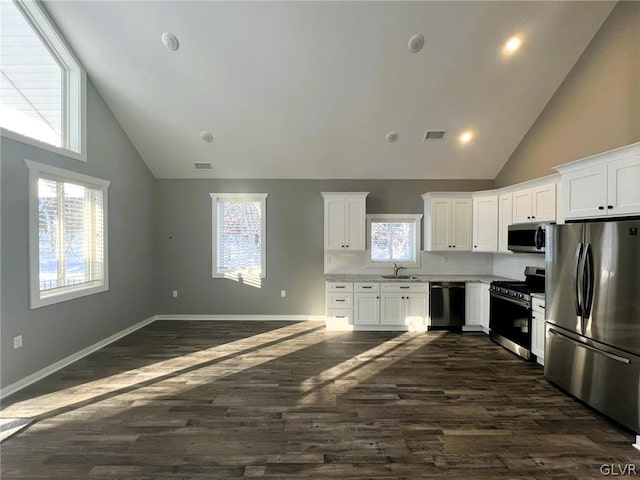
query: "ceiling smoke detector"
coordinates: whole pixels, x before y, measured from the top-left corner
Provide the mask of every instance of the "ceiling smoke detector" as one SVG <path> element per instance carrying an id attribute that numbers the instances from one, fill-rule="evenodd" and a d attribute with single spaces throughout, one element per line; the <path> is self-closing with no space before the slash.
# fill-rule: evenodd
<path id="1" fill-rule="evenodd" d="M 161 37 L 162 42 L 165 47 L 170 50 L 174 51 L 178 50 L 180 46 L 178 38 L 172 33 L 168 32 L 164 32 Z"/>
<path id="2" fill-rule="evenodd" d="M 194 162 L 194 166 L 196 170 L 212 170 L 212 164 L 207 162 Z"/>
<path id="3" fill-rule="evenodd" d="M 399 138 L 399 133 L 395 131 L 390 131 L 392 132 L 387 133 L 386 138 L 387 142 L 390 143 L 395 143 Z"/>
<path id="4" fill-rule="evenodd" d="M 424 137 L 424 141 L 440 141 L 444 140 L 446 135 L 446 131 L 442 130 L 436 130 L 432 131 L 428 130 L 425 133 Z"/>
<path id="5" fill-rule="evenodd" d="M 423 47 L 425 42 L 424 37 L 424 36 L 419 34 L 415 34 L 409 39 L 408 44 L 408 48 L 410 52 L 415 53 L 419 52 Z"/>
<path id="6" fill-rule="evenodd" d="M 213 136 L 210 132 L 206 131 L 202 131 L 200 134 L 201 137 L 203 141 L 207 143 L 211 143 L 213 140 Z"/>

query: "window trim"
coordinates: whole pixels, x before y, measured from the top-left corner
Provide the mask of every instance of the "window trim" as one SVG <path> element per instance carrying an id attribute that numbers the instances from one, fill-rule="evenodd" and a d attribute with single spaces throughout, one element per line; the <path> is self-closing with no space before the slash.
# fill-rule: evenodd
<path id="1" fill-rule="evenodd" d="M 421 265 L 421 220 L 424 214 L 367 214 L 366 217 L 366 267 L 389 267 L 395 265 L 406 267 L 415 267 L 419 268 Z M 411 223 L 415 223 L 415 261 L 374 261 L 371 257 L 371 225 L 372 221 L 394 222 L 394 221 Z"/>
<path id="2" fill-rule="evenodd" d="M 10 0 L 14 3 L 63 69 L 63 84 L 62 88 L 63 108 L 63 116 L 62 147 L 58 147 L 19 133 L 0 127 L 0 135 L 5 137 L 77 160 L 87 162 L 87 79 L 86 72 L 60 32 L 40 2 L 32 0 Z"/>
<path id="3" fill-rule="evenodd" d="M 210 193 L 212 204 L 212 223 L 211 227 L 212 237 L 212 278 L 227 278 L 229 274 L 218 272 L 217 258 L 218 236 L 217 208 L 219 200 L 231 200 L 240 201 L 261 202 L 261 234 L 262 238 L 261 253 L 261 278 L 266 278 L 266 217 L 267 213 L 266 206 L 266 200 L 269 193 Z"/>
<path id="4" fill-rule="evenodd" d="M 25 159 L 25 163 L 28 169 L 29 195 L 29 270 L 30 308 L 34 309 L 110 290 L 109 289 L 108 229 L 108 193 L 109 181 L 40 163 Z M 100 187 L 103 195 L 103 278 L 100 284 L 73 286 L 61 288 L 59 293 L 42 296 L 39 286 L 39 247 L 38 180 L 42 177 L 49 178 L 54 177 L 72 182 Z"/>

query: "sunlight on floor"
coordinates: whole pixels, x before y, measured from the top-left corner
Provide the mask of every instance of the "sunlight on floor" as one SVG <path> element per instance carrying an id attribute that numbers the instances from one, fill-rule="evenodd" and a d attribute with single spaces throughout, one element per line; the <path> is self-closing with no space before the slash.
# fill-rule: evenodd
<path id="1" fill-rule="evenodd" d="M 80 405 L 110 394 L 125 393 L 136 386 L 144 387 L 154 380 L 160 382 L 181 375 L 184 383 L 172 386 L 172 391 L 176 393 L 243 371 L 269 361 L 275 357 L 287 355 L 325 340 L 328 335 L 338 335 L 325 332 L 323 323 L 308 321 L 294 324 L 185 355 L 173 358 L 65 389 L 13 404 L 0 412 L 0 418 L 31 418 L 43 416 L 56 410 L 76 404 Z M 220 368 L 229 362 L 229 368 L 220 374 Z"/>
<path id="2" fill-rule="evenodd" d="M 414 333 L 406 332 L 352 358 L 307 379 L 301 383 L 300 393 L 308 393 L 297 403 L 302 404 L 317 402 L 333 402 L 337 393 L 345 393 L 359 383 L 363 382 L 387 368 L 416 350 L 434 340 L 438 335 L 428 337 Z M 393 352 L 394 356 L 385 356 Z M 402 350 L 400 356 L 397 350 Z"/>

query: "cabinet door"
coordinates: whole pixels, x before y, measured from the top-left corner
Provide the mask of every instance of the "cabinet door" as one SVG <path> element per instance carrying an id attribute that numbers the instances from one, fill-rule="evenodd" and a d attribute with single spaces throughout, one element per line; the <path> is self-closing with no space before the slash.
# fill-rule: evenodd
<path id="1" fill-rule="evenodd" d="M 340 198 L 329 198 L 325 200 L 325 221 L 324 228 L 325 232 L 324 237 L 325 238 L 324 245 L 325 250 L 342 250 L 344 247 L 344 226 L 345 220 L 344 201 Z"/>
<path id="2" fill-rule="evenodd" d="M 366 207 L 364 198 L 357 198 L 347 197 L 345 200 L 345 208 L 344 234 L 345 248 L 352 250 L 365 250 Z"/>
<path id="3" fill-rule="evenodd" d="M 512 211 L 513 215 L 513 222 L 514 224 L 531 222 L 532 208 L 532 204 L 531 189 L 519 191 L 513 193 L 513 207 Z"/>
<path id="4" fill-rule="evenodd" d="M 489 197 L 479 197 L 473 199 L 473 251 L 488 252 L 496 252 L 498 248 L 498 200 L 497 196 L 491 196 Z"/>
<path id="5" fill-rule="evenodd" d="M 481 325 L 481 310 L 480 283 L 466 283 L 465 288 L 465 325 L 472 326 L 477 326 Z"/>
<path id="6" fill-rule="evenodd" d="M 448 250 L 452 247 L 451 236 L 451 202 L 449 199 L 435 198 L 431 200 L 431 214 L 428 220 L 430 222 L 431 250 Z"/>
<path id="7" fill-rule="evenodd" d="M 465 250 L 470 251 L 472 248 L 472 198 L 456 198 L 451 200 L 451 223 L 452 227 L 451 238 L 452 244 L 456 251 Z"/>
<path id="8" fill-rule="evenodd" d="M 607 172 L 608 194 L 607 211 L 609 215 L 621 215 L 636 214 L 640 213 L 640 155 L 636 155 L 609 163 Z"/>
<path id="9" fill-rule="evenodd" d="M 545 325 L 544 314 L 535 310 L 532 315 L 532 352 L 537 358 L 539 363 L 543 363 L 545 343 Z"/>
<path id="10" fill-rule="evenodd" d="M 556 192 L 555 183 L 538 186 L 531 189 L 532 194 L 532 220 L 537 221 L 556 221 Z"/>
<path id="11" fill-rule="evenodd" d="M 405 297 L 404 310 L 404 324 L 410 327 L 414 327 L 418 328 L 424 326 L 427 319 L 428 304 L 427 299 L 427 294 L 422 293 L 412 293 Z"/>
<path id="12" fill-rule="evenodd" d="M 483 328 L 487 331 L 489 331 L 490 321 L 490 285 L 484 283 L 480 283 L 479 285 L 480 307 L 480 323 Z"/>
<path id="13" fill-rule="evenodd" d="M 380 312 L 380 323 L 384 325 L 399 325 L 404 324 L 404 319 L 403 314 L 404 310 L 405 295 L 400 293 L 387 293 L 381 295 Z"/>
<path id="14" fill-rule="evenodd" d="M 353 323 L 357 325 L 375 325 L 380 323 L 380 299 L 379 294 L 371 293 L 356 293 L 354 296 L 354 319 Z"/>
<path id="15" fill-rule="evenodd" d="M 506 194 L 500 195 L 499 200 L 499 239 L 498 252 L 509 252 L 508 247 L 508 226 L 513 223 L 512 208 L 513 196 L 511 192 Z"/>
<path id="16" fill-rule="evenodd" d="M 607 169 L 606 165 L 601 165 L 563 174 L 562 181 L 565 219 L 577 218 L 586 218 L 606 215 L 607 197 Z"/>

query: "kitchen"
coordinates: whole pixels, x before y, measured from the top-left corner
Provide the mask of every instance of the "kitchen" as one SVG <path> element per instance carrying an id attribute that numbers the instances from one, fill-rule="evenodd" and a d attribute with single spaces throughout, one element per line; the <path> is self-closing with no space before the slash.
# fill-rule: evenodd
<path id="1" fill-rule="evenodd" d="M 397 408 L 408 416 L 386 425 L 392 430 L 413 416 L 432 423 L 446 409 L 448 423 L 430 432 L 452 452 L 475 448 L 508 464 L 511 454 L 503 438 L 493 440 L 495 451 L 484 450 L 492 413 L 501 415 L 501 436 L 519 432 L 548 455 L 554 441 L 579 454 L 609 441 L 607 454 L 622 450 L 631 461 L 629 433 L 566 397 L 553 396 L 538 365 L 526 362 L 477 333 L 432 331 L 434 353 L 422 351 L 411 336 L 429 328 L 430 282 L 399 281 L 365 278 L 360 292 L 352 292 L 353 308 L 337 315 L 355 315 L 356 305 L 371 322 L 384 313 L 401 327 L 408 318 L 413 332 L 336 332 L 307 333 L 305 329 L 324 321 L 327 299 L 325 275 L 394 275 L 392 262 L 379 268 L 360 250 L 338 253 L 325 247 L 324 193 L 366 192 L 361 230 L 367 232 L 367 218 L 383 232 L 385 223 L 414 223 L 413 263 L 397 274 L 466 284 L 463 330 L 490 333 L 491 281 L 524 279 L 525 267 L 546 268 L 544 254 L 509 253 L 508 225 L 527 223 L 567 221 L 565 174 L 552 168 L 621 148 L 633 150 L 640 139 L 636 118 L 640 97 L 637 64 L 638 5 L 634 2 L 579 4 L 564 2 L 520 5 L 530 14 L 517 14 L 504 4 L 479 2 L 467 6 L 446 23 L 421 30 L 411 20 L 410 8 L 456 10 L 460 4 L 404 4 L 391 16 L 387 4 L 367 5 L 382 23 L 370 22 L 363 3 L 344 4 L 344 16 L 328 15 L 323 11 L 340 5 L 315 3 L 264 10 L 247 22 L 240 21 L 242 5 L 198 3 L 197 9 L 222 8 L 225 14 L 207 15 L 218 23 L 199 38 L 188 29 L 174 32 L 181 41 L 178 51 L 167 50 L 159 38 L 179 18 L 169 2 L 161 4 L 158 25 L 142 4 L 124 1 L 116 10 L 98 2 L 50 2 L 51 13 L 88 69 L 87 95 L 89 159 L 85 163 L 4 135 L 2 139 L 2 397 L 6 398 L 109 339 L 114 342 L 127 332 L 141 345 L 163 337 L 162 330 L 177 321 L 175 339 L 183 329 L 204 341 L 208 327 L 220 338 L 238 333 L 228 322 L 242 321 L 248 339 L 265 334 L 244 323 L 312 320 L 284 328 L 294 338 L 364 338 L 367 349 L 348 341 L 329 345 L 328 354 L 293 362 L 289 368 L 311 398 L 317 383 L 318 398 L 334 399 L 321 371 L 305 372 L 313 362 L 337 374 L 336 386 L 350 385 L 354 404 L 365 388 L 377 407 L 392 393 L 350 384 L 349 365 L 356 364 L 366 370 L 380 361 L 388 372 L 385 385 L 393 384 L 392 372 L 402 377 Z M 29 308 L 28 172 L 24 159 L 109 180 L 110 290 L 44 308 Z M 212 277 L 212 193 L 266 193 L 266 276 L 254 278 Z M 339 36 L 311 29 L 302 35 L 295 24 L 266 31 L 261 21 L 277 23 L 287 8 L 299 8 L 322 26 L 343 27 Z M 606 431 L 602 438 L 554 437 L 553 422 L 573 415 Z M 503 57 L 502 45 L 516 29 L 512 24 L 498 25 L 503 15 L 522 24 L 535 17 L 541 30 L 524 37 L 521 54 Z M 531 325 L 519 322 L 520 333 L 531 333 L 531 357 L 542 361 L 541 308 L 549 305 L 531 298 Z M 183 76 L 223 44 L 242 49 L 219 69 Z M 495 39 L 478 54 L 474 35 L 463 35 L 440 52 L 432 40 L 455 26 Z M 397 365 L 418 366 L 438 360 L 427 378 L 438 387 L 414 391 L 406 371 L 392 369 Z M 425 84 L 447 94 L 446 104 L 467 113 L 455 116 L 425 100 Z M 465 372 L 484 364 L 475 374 L 451 379 L 455 388 L 437 382 L 452 369 L 456 354 Z M 433 407 L 429 394 L 451 403 L 432 412 L 404 411 L 412 401 Z M 117 37 L 109 27 L 123 18 L 147 27 Z M 454 210 L 461 220 L 454 234 L 432 215 Z M 617 202 L 581 205 L 573 218 L 596 215 Z M 232 390 L 215 392 L 230 414 L 242 399 Z M 506 391 L 516 383 L 522 398 L 515 400 L 491 389 L 488 371 Z M 413 456 L 432 451 L 403 430 Z M 539 416 L 539 423 L 522 421 L 509 433 L 510 414 Z M 415 33 L 424 33 L 423 50 L 413 53 L 407 44 Z M 386 310 L 375 303 L 374 283 L 389 300 Z M 345 427 L 360 431 L 349 411 L 341 413 Z M 76 460 L 61 456 L 49 462 L 71 468 Z M 578 199 L 590 200 L 595 187 L 587 182 Z M 338 56 L 335 71 L 324 63 L 329 52 Z M 487 382 L 465 391 L 465 383 L 476 377 Z M 253 377 L 242 375 L 235 388 L 252 385 Z M 372 56 L 385 62 L 370 70 L 364 67 Z M 279 55 L 264 52 L 273 35 Z M 386 21 L 404 25 L 403 29 L 378 29 Z M 136 358 L 136 350 L 113 355 L 113 359 Z M 202 110 L 220 113 L 209 125 Z M 326 461 L 296 452 L 299 461 Z M 566 56 L 562 62 L 551 61 L 556 50 Z M 195 163 L 207 162 L 212 169 L 195 170 Z M 424 286 L 408 295 L 401 286 Z M 443 323 L 449 319 L 441 291 Z M 79 374 L 93 379 L 101 368 Z M 291 84 L 282 84 L 284 71 L 290 72 Z M 247 418 L 270 418 L 263 410 Z M 258 388 L 276 388 L 266 378 Z M 210 96 L 212 89 L 234 100 Z M 502 367 L 509 370 L 510 378 L 499 378 Z M 282 351 L 294 351 L 295 345 L 283 343 Z M 361 36 L 346 27 L 358 23 Z M 489 400 L 474 396 L 486 388 Z M 389 222 L 402 214 L 408 222 Z M 385 251 L 381 235 L 376 252 Z M 255 30 L 228 27 L 250 24 Z M 434 79 L 432 70 L 448 74 Z M 413 348 L 421 354 L 411 363 Z M 567 22 L 566 36 L 557 34 Z M 155 346 L 164 353 L 170 344 Z"/>

